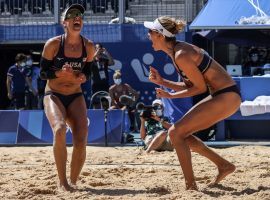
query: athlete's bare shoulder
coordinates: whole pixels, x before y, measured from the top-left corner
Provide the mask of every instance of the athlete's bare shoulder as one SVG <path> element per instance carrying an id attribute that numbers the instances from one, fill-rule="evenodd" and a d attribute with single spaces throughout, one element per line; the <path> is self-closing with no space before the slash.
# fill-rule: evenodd
<path id="1" fill-rule="evenodd" d="M 58 47 L 61 41 L 61 36 L 58 36 L 51 38 L 48 40 L 47 41 L 45 45 L 45 46 L 54 47 Z"/>
<path id="2" fill-rule="evenodd" d="M 186 42 L 178 42 L 175 47 L 175 60 L 186 58 L 193 58 L 193 59 L 198 57 L 199 55 L 200 57 L 200 52 L 201 52 L 200 48 L 196 46 Z"/>
<path id="3" fill-rule="evenodd" d="M 93 41 L 90 40 L 84 37 L 83 38 L 85 45 L 88 57 L 87 55 L 87 61 L 92 61 L 95 53 L 95 47 Z"/>
<path id="4" fill-rule="evenodd" d="M 61 36 L 58 36 L 51 38 L 45 43 L 43 51 L 42 56 L 48 59 L 52 59 L 56 54 L 58 51 L 60 44 L 61 40 Z"/>

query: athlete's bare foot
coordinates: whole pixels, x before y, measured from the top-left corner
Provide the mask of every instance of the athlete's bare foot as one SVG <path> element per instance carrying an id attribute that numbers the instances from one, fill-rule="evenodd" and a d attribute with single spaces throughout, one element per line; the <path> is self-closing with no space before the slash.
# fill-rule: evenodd
<path id="1" fill-rule="evenodd" d="M 75 190 L 67 183 L 61 184 L 60 182 L 59 186 L 59 190 L 61 191 L 68 192 L 72 192 Z"/>
<path id="2" fill-rule="evenodd" d="M 217 184 L 227 176 L 235 171 L 236 167 L 231 163 L 229 163 L 226 165 L 218 168 L 218 174 L 215 180 L 209 185 L 213 185 Z"/>
<path id="3" fill-rule="evenodd" d="M 196 182 L 194 182 L 190 184 L 186 183 L 186 190 L 196 190 L 197 192 L 198 188 L 196 184 Z"/>
<path id="4" fill-rule="evenodd" d="M 77 190 L 78 188 L 77 184 L 75 183 L 70 182 L 70 186 L 74 189 Z"/>

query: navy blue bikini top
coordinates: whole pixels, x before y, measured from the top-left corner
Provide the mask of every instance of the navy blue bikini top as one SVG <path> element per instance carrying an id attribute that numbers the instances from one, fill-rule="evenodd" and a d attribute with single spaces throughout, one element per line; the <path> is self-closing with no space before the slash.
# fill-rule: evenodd
<path id="1" fill-rule="evenodd" d="M 64 49 L 65 39 L 64 35 L 61 35 L 61 40 L 59 49 L 57 54 L 53 59 L 53 63 L 56 70 L 60 70 L 64 64 L 69 64 L 72 68 L 73 70 L 82 72 L 82 71 L 87 59 L 87 53 L 85 45 L 85 43 L 82 36 L 81 35 L 82 47 L 82 53 L 81 57 L 77 58 L 70 57 L 66 57 L 64 53 Z"/>
<path id="2" fill-rule="evenodd" d="M 198 66 L 199 69 L 202 74 L 206 72 L 209 68 L 211 64 L 213 59 L 212 58 L 206 51 L 202 49 L 203 51 L 203 58 L 201 62 Z M 175 61 L 174 59 L 174 64 L 175 64 L 178 70 L 177 71 L 182 78 L 188 81 L 189 79 L 185 74 L 178 66 Z"/>

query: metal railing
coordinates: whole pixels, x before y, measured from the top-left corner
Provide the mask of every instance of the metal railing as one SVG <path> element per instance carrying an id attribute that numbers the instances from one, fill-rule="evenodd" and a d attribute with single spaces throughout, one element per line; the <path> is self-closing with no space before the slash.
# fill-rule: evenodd
<path id="1" fill-rule="evenodd" d="M 85 23 L 96 24 L 121 23 L 141 23 L 146 20 L 152 20 L 162 15 L 166 15 L 184 19 L 191 22 L 204 4 L 205 0 L 59 0 L 61 1 L 51 0 L 0 0 L 0 25 L 33 24 L 54 24 L 59 23 L 59 15 L 69 6 L 73 3 L 81 3 L 85 8 Z"/>

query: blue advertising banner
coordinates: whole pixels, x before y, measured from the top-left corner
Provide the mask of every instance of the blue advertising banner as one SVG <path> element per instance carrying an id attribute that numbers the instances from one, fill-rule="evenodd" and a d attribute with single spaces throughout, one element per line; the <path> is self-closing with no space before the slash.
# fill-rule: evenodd
<path id="1" fill-rule="evenodd" d="M 33 144 L 37 143 L 41 144 L 46 143 L 50 144 L 53 143 L 53 134 L 47 119 L 43 111 L 33 110 L 24 110 L 19 112 L 19 117 L 16 121 L 19 123 L 18 127 L 17 144 Z M 88 138 L 88 144 L 105 144 L 105 121 L 104 110 L 88 110 L 88 131 L 89 129 Z M 110 110 L 107 115 L 107 138 L 108 144 L 120 144 L 122 139 L 122 122 L 124 115 L 122 110 Z M 67 125 L 67 131 L 66 140 L 68 144 L 72 144 L 72 133 L 69 127 Z"/>
<path id="2" fill-rule="evenodd" d="M 150 66 L 156 68 L 163 77 L 169 80 L 175 81 L 179 81 L 180 79 L 172 63 L 171 58 L 167 56 L 162 52 L 154 52 L 150 42 L 127 42 L 123 43 L 106 43 L 102 45 L 110 52 L 114 59 L 115 63 L 114 65 L 109 67 L 110 85 L 113 85 L 113 75 L 116 70 L 120 70 L 122 74 L 121 78 L 123 83 L 127 83 L 134 89 L 139 92 L 140 96 L 138 102 L 142 102 L 147 105 L 151 105 L 153 100 L 157 99 L 156 98 L 155 88 L 160 86 L 151 83 L 148 78 Z M 192 107 L 192 98 L 184 98 L 180 99 L 170 99 L 169 102 L 165 100 L 166 102 L 166 106 L 165 110 L 171 117 L 173 111 L 174 122 L 175 121 L 182 117 L 187 110 Z M 86 90 L 84 93 L 88 102 L 91 98 L 91 93 L 89 93 L 90 88 L 84 87 Z M 167 109 L 171 111 L 166 111 Z"/>
<path id="3" fill-rule="evenodd" d="M 19 111 L 11 111 L 5 110 L 7 111 L 0 111 L 0 144 L 15 144 L 16 142 L 17 133 L 18 123 Z"/>

